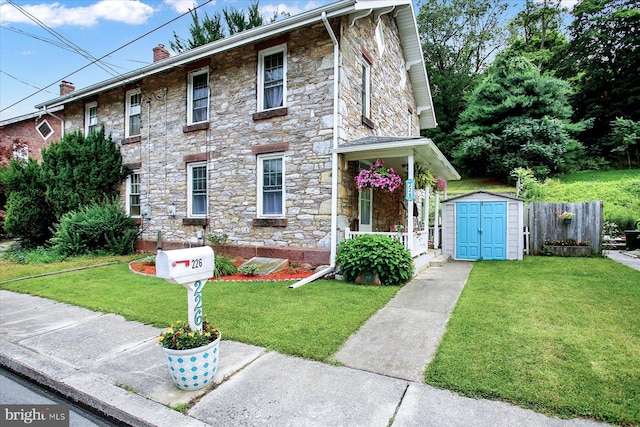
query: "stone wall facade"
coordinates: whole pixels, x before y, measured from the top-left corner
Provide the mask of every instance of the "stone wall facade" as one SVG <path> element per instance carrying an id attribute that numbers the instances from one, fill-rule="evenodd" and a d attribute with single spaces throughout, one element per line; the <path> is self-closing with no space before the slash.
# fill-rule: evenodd
<path id="1" fill-rule="evenodd" d="M 121 146 L 123 161 L 141 175 L 141 204 L 150 204 L 150 219 L 141 219 L 143 240 L 155 241 L 159 231 L 165 241 L 184 244 L 198 242 L 198 233 L 228 234 L 229 247 L 256 247 L 309 250 L 317 258 L 317 251 L 324 253 L 327 262 L 330 247 L 334 61 L 333 44 L 324 25 L 320 23 L 257 44 L 241 46 L 229 51 L 211 56 L 191 66 L 179 67 L 147 77 L 134 84 L 104 92 L 91 99 L 76 101 L 66 106 L 66 131 L 83 129 L 85 104 L 97 101 L 99 123 Z M 351 28 L 346 17 L 332 21 L 340 41 L 339 143 L 371 135 L 408 135 L 410 118 L 416 136 L 419 126 L 410 85 L 405 68 L 397 27 L 392 17 L 383 14 L 384 49 L 375 41 L 376 23 L 369 17 L 357 20 Z M 287 89 L 286 108 L 271 116 L 257 114 L 257 82 L 258 52 L 263 47 L 286 42 L 287 56 Z M 261 221 L 258 217 L 258 155 L 271 152 L 284 153 L 285 185 L 285 214 L 280 221 Z M 210 91 L 209 120 L 207 125 L 187 126 L 187 96 L 188 71 L 208 66 Z M 207 219 L 193 220 L 187 217 L 187 167 L 193 161 L 207 162 Z M 338 224 L 341 233 L 357 215 L 357 189 L 353 180 L 354 170 L 340 157 Z M 125 91 L 138 86 L 142 92 L 141 136 L 125 139 Z M 373 55 L 371 100 L 373 128 L 361 123 L 361 61 L 363 49 Z M 175 215 L 169 215 L 170 207 L 175 207 Z M 124 184 L 121 192 L 124 205 Z"/>

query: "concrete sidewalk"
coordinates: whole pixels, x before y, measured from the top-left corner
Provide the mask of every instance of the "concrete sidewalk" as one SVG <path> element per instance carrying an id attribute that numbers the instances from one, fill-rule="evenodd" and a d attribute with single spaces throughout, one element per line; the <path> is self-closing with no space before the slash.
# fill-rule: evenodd
<path id="1" fill-rule="evenodd" d="M 389 352 L 394 346 L 405 345 L 400 353 L 406 353 L 405 362 L 393 365 L 368 347 L 376 344 L 370 340 L 361 340 L 362 352 L 371 356 L 367 370 L 321 363 L 267 351 L 263 348 L 225 340 L 221 341 L 219 369 L 215 377 L 216 386 L 206 390 L 186 392 L 178 390 L 170 379 L 163 353 L 156 340 L 161 330 L 150 326 L 128 321 L 117 315 L 99 313 L 42 298 L 0 290 L 0 364 L 54 389 L 70 398 L 129 425 L 142 426 L 395 426 L 594 426 L 602 424 L 586 420 L 561 420 L 549 417 L 502 402 L 466 398 L 404 378 L 420 379 L 420 373 L 430 358 L 466 278 L 463 270 L 471 265 L 452 263 L 419 276 L 403 288 L 393 300 L 370 321 L 396 328 L 408 317 L 409 326 L 399 330 L 405 342 L 390 342 L 382 349 Z M 353 357 L 347 358 L 348 348 L 361 339 L 369 326 L 365 325 L 336 356 L 355 364 Z M 186 415 L 168 408 L 181 403 L 191 405 Z M 412 331 L 414 327 L 421 329 L 419 335 Z M 425 309 L 420 301 L 430 305 Z"/>

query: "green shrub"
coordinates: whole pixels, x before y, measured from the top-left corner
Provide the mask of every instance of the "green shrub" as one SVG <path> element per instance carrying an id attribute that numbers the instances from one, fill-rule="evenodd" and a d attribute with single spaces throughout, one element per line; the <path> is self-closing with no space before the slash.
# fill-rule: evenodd
<path id="1" fill-rule="evenodd" d="M 215 265 L 214 270 L 214 276 L 217 278 L 221 276 L 232 275 L 238 273 L 238 268 L 229 257 L 222 255 L 214 255 L 215 259 L 214 260 Z"/>
<path id="2" fill-rule="evenodd" d="M 55 228 L 55 235 L 51 240 L 57 250 L 61 253 L 69 256 L 103 252 L 109 254 L 125 255 L 133 252 L 135 240 L 139 231 L 137 222 L 128 216 L 114 201 L 100 204 L 91 204 L 64 214 Z"/>
<path id="3" fill-rule="evenodd" d="M 413 271 L 413 262 L 410 252 L 396 239 L 382 235 L 367 234 L 359 236 L 353 239 L 345 240 L 339 245 L 336 259 L 340 267 L 340 272 L 348 282 L 353 282 L 360 274 L 371 273 L 377 273 L 383 285 L 403 285 L 411 279 Z"/>
<path id="4" fill-rule="evenodd" d="M 66 257 L 54 248 L 41 246 L 34 249 L 26 248 L 21 248 L 8 251 L 3 257 L 18 264 L 46 264 L 63 261 Z"/>

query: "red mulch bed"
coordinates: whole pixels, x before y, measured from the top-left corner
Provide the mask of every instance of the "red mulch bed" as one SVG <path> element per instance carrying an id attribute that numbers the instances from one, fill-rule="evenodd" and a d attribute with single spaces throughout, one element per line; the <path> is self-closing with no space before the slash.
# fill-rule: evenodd
<path id="1" fill-rule="evenodd" d="M 275 273 L 264 275 L 247 276 L 242 274 L 241 273 L 227 276 L 223 276 L 215 280 L 230 281 L 272 281 L 291 280 L 302 279 L 310 276 L 315 273 L 313 271 L 295 270 L 283 270 Z M 132 262 L 130 265 L 131 269 L 140 273 L 155 276 L 156 272 L 155 265 L 147 262 Z"/>

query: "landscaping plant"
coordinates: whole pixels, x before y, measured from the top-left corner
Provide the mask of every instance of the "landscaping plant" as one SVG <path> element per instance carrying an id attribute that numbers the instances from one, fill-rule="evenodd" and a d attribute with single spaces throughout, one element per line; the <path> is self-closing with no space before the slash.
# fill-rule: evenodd
<path id="1" fill-rule="evenodd" d="M 382 235 L 366 234 L 344 241 L 339 245 L 336 259 L 340 267 L 340 274 L 344 275 L 345 279 L 350 282 L 354 282 L 359 275 L 377 273 L 383 285 L 403 285 L 411 279 L 413 271 L 413 262 L 410 252 L 396 239 Z"/>

